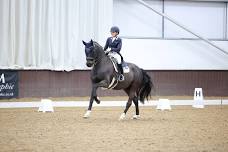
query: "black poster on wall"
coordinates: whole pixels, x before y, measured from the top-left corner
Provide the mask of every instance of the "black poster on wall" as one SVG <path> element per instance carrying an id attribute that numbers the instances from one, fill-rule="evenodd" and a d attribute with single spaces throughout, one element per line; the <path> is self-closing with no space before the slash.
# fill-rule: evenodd
<path id="1" fill-rule="evenodd" d="M 14 98 L 18 97 L 18 71 L 8 70 L 0 70 L 0 99 L 9 98 Z"/>

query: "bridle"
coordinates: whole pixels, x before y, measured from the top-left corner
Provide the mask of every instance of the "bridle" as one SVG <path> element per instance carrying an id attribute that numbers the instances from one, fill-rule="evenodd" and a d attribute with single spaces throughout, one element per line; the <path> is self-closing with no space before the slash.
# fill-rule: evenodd
<path id="1" fill-rule="evenodd" d="M 93 57 L 86 57 L 86 60 L 91 62 L 93 66 L 94 66 L 100 62 L 102 58 L 103 57 L 96 56 L 95 58 Z M 95 46 L 93 44 L 93 46 L 95 50 Z M 94 51 L 94 50 L 93 49 L 93 51 Z"/>

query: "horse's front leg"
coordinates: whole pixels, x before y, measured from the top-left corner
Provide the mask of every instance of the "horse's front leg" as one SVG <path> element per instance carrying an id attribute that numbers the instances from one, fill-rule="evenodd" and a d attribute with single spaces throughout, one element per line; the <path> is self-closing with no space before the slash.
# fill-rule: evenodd
<path id="1" fill-rule="evenodd" d="M 100 100 L 98 96 L 95 96 L 94 98 L 97 104 L 100 104 Z"/>
<path id="2" fill-rule="evenodd" d="M 108 80 L 104 80 L 102 81 L 98 84 L 97 85 L 97 86 L 102 87 L 106 87 L 106 89 L 109 85 Z M 94 99 L 98 105 L 99 103 L 100 105 L 100 100 L 96 93 L 94 95 Z"/>
<path id="3" fill-rule="evenodd" d="M 92 108 L 94 99 L 95 99 L 95 100 L 99 105 L 100 101 L 97 96 L 97 88 L 100 87 L 104 87 L 108 86 L 108 82 L 104 80 L 98 83 L 94 84 L 93 85 L 91 95 L 88 109 L 84 116 L 84 118 L 89 118 L 91 113 Z"/>
<path id="4" fill-rule="evenodd" d="M 84 114 L 84 118 L 89 118 L 91 113 L 92 108 L 94 99 L 96 96 L 96 91 L 98 87 L 97 87 L 95 84 L 92 88 L 90 99 L 90 100 L 87 112 Z"/>

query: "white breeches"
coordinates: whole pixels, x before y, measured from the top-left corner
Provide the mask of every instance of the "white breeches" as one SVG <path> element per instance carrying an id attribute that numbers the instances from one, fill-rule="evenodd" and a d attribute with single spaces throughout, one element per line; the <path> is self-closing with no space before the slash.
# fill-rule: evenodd
<path id="1" fill-rule="evenodd" d="M 116 59 L 118 64 L 121 64 L 121 57 L 118 53 L 114 52 L 111 52 L 108 54 Z"/>

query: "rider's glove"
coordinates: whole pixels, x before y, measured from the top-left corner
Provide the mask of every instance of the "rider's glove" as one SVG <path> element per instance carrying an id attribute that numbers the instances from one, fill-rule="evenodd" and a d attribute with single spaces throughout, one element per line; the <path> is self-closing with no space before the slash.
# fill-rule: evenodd
<path id="1" fill-rule="evenodd" d="M 105 52 L 106 56 L 111 50 L 111 48 L 108 48 Z"/>

